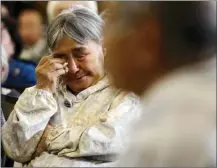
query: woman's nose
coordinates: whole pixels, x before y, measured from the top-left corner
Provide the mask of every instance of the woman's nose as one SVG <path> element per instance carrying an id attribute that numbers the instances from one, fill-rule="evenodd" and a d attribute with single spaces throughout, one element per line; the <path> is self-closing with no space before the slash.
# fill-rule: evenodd
<path id="1" fill-rule="evenodd" d="M 76 61 L 72 58 L 69 60 L 68 69 L 69 67 L 69 72 L 72 73 L 76 73 L 79 69 Z"/>

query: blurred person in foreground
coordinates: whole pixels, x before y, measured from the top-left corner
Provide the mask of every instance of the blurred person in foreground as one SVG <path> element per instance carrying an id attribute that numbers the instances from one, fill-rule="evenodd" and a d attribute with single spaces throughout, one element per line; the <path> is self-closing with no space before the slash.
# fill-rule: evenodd
<path id="1" fill-rule="evenodd" d="M 106 33 L 108 52 L 105 62 L 113 81 L 116 86 L 136 93 L 142 97 L 143 101 L 143 116 L 131 135 L 133 141 L 127 151 L 117 166 L 142 167 L 216 167 L 216 2 L 211 2 L 120 2 L 117 8 L 113 11 L 112 24 L 107 24 Z"/>
<path id="2" fill-rule="evenodd" d="M 81 5 L 88 8 L 97 13 L 98 13 L 98 9 L 97 2 L 95 1 L 49 1 L 47 5 L 47 15 L 49 23 L 59 14 L 64 10 L 68 8 L 72 5 Z"/>
<path id="3" fill-rule="evenodd" d="M 101 166 L 105 162 L 113 161 L 112 156 L 121 152 L 128 142 L 127 130 L 130 126 L 139 116 L 139 104 L 138 99 L 134 94 L 122 91 L 113 87 L 108 81 L 106 73 L 104 70 L 104 62 L 105 50 L 103 44 L 102 30 L 104 25 L 103 20 L 94 12 L 84 7 L 79 6 L 75 6 L 59 14 L 49 26 L 47 32 L 47 39 L 49 47 L 52 52 L 51 56 L 43 56 L 36 69 L 37 81 L 36 86 L 26 89 L 20 97 L 2 130 L 2 134 L 3 146 L 7 154 L 16 161 L 22 163 L 27 166 L 40 167 L 83 167 Z"/>
<path id="4" fill-rule="evenodd" d="M 19 14 L 18 21 L 18 27 L 19 33 L 24 44 L 23 49 L 19 57 L 21 59 L 35 62 L 37 64 L 43 55 L 44 55 L 48 54 L 48 50 L 46 40 L 44 36 L 43 19 L 42 15 L 41 14 L 38 10 L 31 8 L 26 8 Z"/>

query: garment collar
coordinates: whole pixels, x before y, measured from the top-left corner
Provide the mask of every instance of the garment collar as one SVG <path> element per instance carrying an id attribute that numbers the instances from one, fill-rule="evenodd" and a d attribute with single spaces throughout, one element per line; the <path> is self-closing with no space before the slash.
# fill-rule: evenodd
<path id="1" fill-rule="evenodd" d="M 71 92 L 68 90 L 66 85 L 63 85 L 59 88 L 58 93 L 62 94 L 64 97 L 66 99 L 72 102 L 80 102 L 88 98 L 88 97 L 94 93 L 95 93 L 104 89 L 110 86 L 109 81 L 108 83 L 108 79 L 109 78 L 105 77 L 96 84 L 80 92 L 79 94 L 75 95 Z"/>

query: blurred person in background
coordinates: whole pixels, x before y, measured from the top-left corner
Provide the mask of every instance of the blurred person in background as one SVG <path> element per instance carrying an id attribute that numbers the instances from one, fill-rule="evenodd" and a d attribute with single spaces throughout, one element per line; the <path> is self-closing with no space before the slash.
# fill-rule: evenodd
<path id="1" fill-rule="evenodd" d="M 22 51 L 19 57 L 24 60 L 34 61 L 37 64 L 41 58 L 42 55 L 44 55 L 48 54 L 48 50 L 46 42 L 44 35 L 43 18 L 41 15 L 41 13 L 37 10 L 33 8 L 26 8 L 21 11 L 18 18 L 18 25 L 19 33 L 21 37 L 24 44 L 23 50 Z"/>
<path id="2" fill-rule="evenodd" d="M 6 50 L 5 50 L 3 45 L 1 45 L 1 84 L 5 82 L 8 76 L 9 70 L 9 58 L 7 54 Z M 4 88 L 6 87 L 1 87 L 1 94 L 6 95 L 8 95 L 14 97 L 19 97 L 20 93 L 14 89 Z"/>
<path id="3" fill-rule="evenodd" d="M 9 68 L 8 61 L 8 57 L 4 48 L 2 44 L 1 45 L 1 64 L 2 62 L 1 71 L 1 82 L 3 83 L 6 79 L 8 75 Z"/>
<path id="4" fill-rule="evenodd" d="M 120 2 L 115 10 L 111 19 L 112 24 L 107 24 L 106 28 L 107 32 L 106 34 L 108 51 L 105 62 L 114 83 L 118 87 L 134 92 L 142 97 L 143 101 L 143 115 L 140 122 L 135 127 L 131 136 L 133 141 L 127 151 L 117 166 L 130 167 L 216 167 L 216 2 L 153 2 Z"/>
<path id="5" fill-rule="evenodd" d="M 7 111 L 3 111 L 7 108 L 8 110 L 8 107 L 4 106 L 2 103 L 4 101 L 2 97 L 2 95 L 18 98 L 20 94 L 17 90 L 8 88 L 1 86 L 1 128 L 2 127 L 6 121 L 7 117 Z M 3 44 L 1 44 L 1 84 L 4 83 L 8 76 L 9 70 L 9 58 Z M 3 148 L 1 148 L 1 167 L 13 167 L 14 161 L 10 159 L 7 157 Z M 1 140 L 1 144 L 2 146 L 2 142 Z"/>
<path id="6" fill-rule="evenodd" d="M 2 130 L 2 138 L 3 146 L 8 156 L 24 165 L 34 167 L 80 167 L 107 166 L 112 163 L 104 163 L 114 161 L 116 155 L 120 154 L 128 143 L 129 138 L 127 133 L 130 126 L 139 116 L 139 102 L 137 97 L 133 94 L 114 88 L 108 81 L 106 73 L 104 70 L 104 58 L 106 51 L 103 47 L 103 32 L 104 22 L 96 13 L 89 9 L 81 6 L 74 6 L 60 14 L 52 21 L 48 28 L 47 35 L 48 46 L 52 52 L 52 56 L 43 56 L 36 69 L 37 79 L 37 84 L 33 87 L 27 88 L 19 98 L 8 120 Z"/>
<path id="7" fill-rule="evenodd" d="M 47 5 L 47 11 L 48 21 L 50 22 L 59 14 L 65 9 L 69 8 L 72 5 L 81 5 L 86 7 L 92 10 L 97 13 L 98 13 L 98 11 L 97 2 L 95 1 L 49 1 Z"/>
<path id="8" fill-rule="evenodd" d="M 6 57 L 8 57 L 7 59 L 9 66 L 9 70 L 7 78 L 2 82 L 2 86 L 8 88 L 12 88 L 17 89 L 21 92 L 23 88 L 31 86 L 35 84 L 36 82 L 35 69 L 35 65 L 29 62 L 25 62 L 25 61 L 19 59 L 18 57 L 22 49 L 23 44 L 18 32 L 17 27 L 16 21 L 8 14 L 3 16 L 2 15 L 1 22 L 2 20 L 1 27 L 1 42 L 3 49 L 4 47 Z"/>
<path id="9" fill-rule="evenodd" d="M 8 9 L 7 10 L 6 6 L 2 5 L 1 8 L 1 12 L 2 16 L 1 19 L 2 23 L 1 25 L 2 35 L 1 39 L 5 49 L 9 57 L 17 58 L 19 55 L 22 49 L 23 45 L 22 40 L 19 35 L 17 29 L 17 24 L 15 19 L 10 15 Z"/>
<path id="10" fill-rule="evenodd" d="M 14 89 L 12 89 L 6 88 L 1 86 L 1 128 L 2 127 L 6 121 L 7 117 L 8 116 L 4 116 L 7 114 L 7 111 L 4 111 L 6 107 L 8 110 L 8 107 L 4 106 L 2 103 L 4 101 L 2 97 L 2 95 L 18 98 L 20 94 L 19 92 Z M 9 56 L 8 58 L 7 54 L 6 50 L 5 50 L 3 45 L 1 43 L 1 84 L 4 83 L 8 76 L 9 70 Z M 1 148 L 1 167 L 13 167 L 14 161 L 10 159 L 7 157 L 3 148 Z M 2 142 L 1 140 L 1 144 L 2 146 Z"/>
<path id="11" fill-rule="evenodd" d="M 9 15 L 9 12 L 5 5 L 1 4 L 1 13 L 2 17 L 5 17 Z"/>

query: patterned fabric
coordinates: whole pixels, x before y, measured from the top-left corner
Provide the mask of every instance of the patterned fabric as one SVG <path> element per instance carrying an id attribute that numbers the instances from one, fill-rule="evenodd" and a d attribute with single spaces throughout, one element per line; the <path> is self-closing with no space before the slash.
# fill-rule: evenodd
<path id="1" fill-rule="evenodd" d="M 117 154 L 124 149 L 127 143 L 129 143 L 128 131 L 131 125 L 139 116 L 139 102 L 137 97 L 132 94 L 126 93 L 116 89 L 109 85 L 108 80 L 105 78 L 95 85 L 88 88 L 75 96 L 64 87 L 60 86 L 58 90 L 55 94 L 42 90 L 37 89 L 33 87 L 26 89 L 17 102 L 14 109 L 5 125 L 4 126 L 2 132 L 3 146 L 10 157 L 19 162 L 26 163 L 24 162 L 30 161 L 29 166 L 45 167 L 46 166 L 56 167 L 61 166 L 77 166 L 81 165 L 92 166 L 101 163 L 96 160 L 88 161 L 89 160 L 84 161 L 78 158 L 93 155 L 98 155 Z M 49 121 L 53 128 L 48 135 L 46 142 L 47 150 L 37 158 L 31 159 L 44 130 Z"/>
<path id="2" fill-rule="evenodd" d="M 116 166 L 131 167 L 216 167 L 216 58 L 207 62 L 196 65 L 189 68 L 181 69 L 166 77 L 155 85 L 143 98 L 143 116 L 141 116 L 141 121 L 134 127 L 134 131 L 130 137 L 134 137 L 133 141 L 126 153 L 121 159 L 120 163 Z"/>

